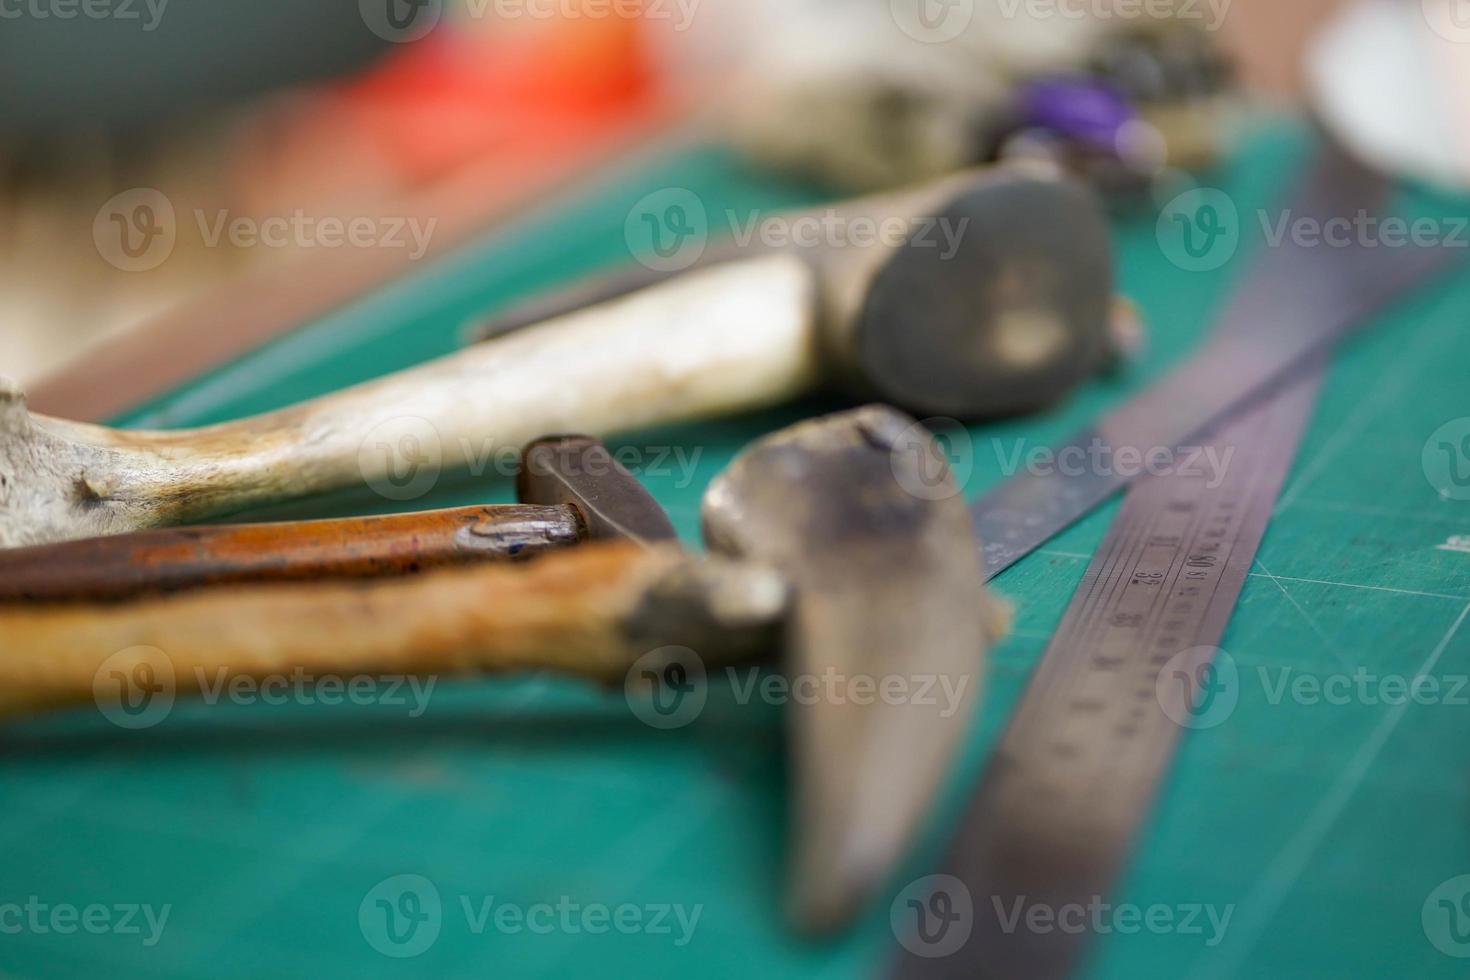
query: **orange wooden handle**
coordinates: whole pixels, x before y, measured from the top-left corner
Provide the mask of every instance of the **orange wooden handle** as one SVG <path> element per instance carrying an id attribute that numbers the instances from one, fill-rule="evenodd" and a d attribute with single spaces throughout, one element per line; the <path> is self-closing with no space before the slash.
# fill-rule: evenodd
<path id="1" fill-rule="evenodd" d="M 218 584 L 391 576 L 480 561 L 517 559 L 578 543 L 584 536 L 579 519 L 569 507 L 508 505 L 474 507 L 377 517 L 283 523 L 167 529 L 0 551 L 0 601 L 112 600 Z"/>
<path id="2" fill-rule="evenodd" d="M 146 670 L 151 678 L 168 681 L 181 698 L 240 676 L 261 680 L 298 671 L 314 677 L 465 674 L 489 671 L 552 670 L 616 681 L 653 641 L 631 628 L 660 582 L 678 578 L 698 560 L 671 546 L 652 550 L 619 541 L 565 550 L 524 565 L 493 564 L 394 580 L 211 589 L 131 603 L 0 608 L 0 715 L 21 714 L 56 706 L 91 703 L 116 694 L 115 678 Z"/>

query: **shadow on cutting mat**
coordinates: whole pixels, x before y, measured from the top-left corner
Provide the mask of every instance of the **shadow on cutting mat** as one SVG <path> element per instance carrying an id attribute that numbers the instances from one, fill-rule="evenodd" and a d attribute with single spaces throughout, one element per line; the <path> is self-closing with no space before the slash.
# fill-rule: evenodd
<path id="1" fill-rule="evenodd" d="M 117 728 L 85 706 L 42 719 L 26 719 L 0 726 L 0 764 L 20 764 L 47 759 L 97 755 L 146 755 L 156 763 L 163 754 L 180 759 L 211 754 L 226 756 L 382 756 L 384 752 L 410 747 L 416 750 L 434 742 L 453 742 L 462 747 L 480 742 L 499 753 L 513 750 L 518 756 L 557 755 L 579 750 L 606 756 L 649 749 L 695 751 L 741 763 L 730 768 L 744 769 L 756 758 L 763 782 L 769 776 L 772 757 L 782 765 L 784 743 L 780 712 L 767 705 L 741 705 L 727 684 L 711 684 L 708 704 L 702 716 L 683 730 L 661 731 L 640 722 L 622 703 L 589 703 L 585 707 L 476 705 L 473 691 L 456 692 L 455 702 L 415 717 L 374 706 L 338 705 L 270 707 L 181 701 L 171 717 L 150 728 L 132 731 Z"/>

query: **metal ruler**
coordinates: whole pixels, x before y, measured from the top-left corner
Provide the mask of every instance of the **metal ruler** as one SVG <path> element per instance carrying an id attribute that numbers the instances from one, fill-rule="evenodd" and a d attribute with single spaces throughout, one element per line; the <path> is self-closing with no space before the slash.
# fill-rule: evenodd
<path id="1" fill-rule="evenodd" d="M 973 930 L 963 951 L 947 959 L 911 962 L 903 976 L 1044 980 L 1066 975 L 1087 931 L 1029 930 L 1013 913 L 1036 906 L 1074 917 L 1106 900 L 1181 732 L 1216 709 L 1210 698 L 1223 697 L 1210 663 L 1251 565 L 1316 395 L 1320 372 L 1314 372 L 1227 425 L 1208 441 L 1215 446 L 1254 447 L 1237 452 L 1217 487 L 1209 476 L 1149 478 L 1132 489 L 1081 583 L 994 755 L 942 870 L 964 882 L 973 911 Z"/>
<path id="2" fill-rule="evenodd" d="M 1088 910 L 1105 901 L 1151 804 L 1181 731 L 1194 726 L 1218 693 L 1211 662 L 1263 535 L 1315 399 L 1325 358 L 1337 340 L 1382 305 L 1451 262 L 1443 250 L 1375 248 L 1361 241 L 1341 249 L 1282 247 L 1259 259 L 1201 355 L 1066 444 L 1078 447 L 1172 448 L 1203 434 L 1214 449 L 1234 451 L 1222 474 L 1150 476 L 1134 484 L 1040 662 L 968 807 L 928 897 L 917 901 L 924 943 L 963 906 L 971 909 L 966 940 L 928 948 L 911 943 L 895 969 L 897 977 L 1044 980 L 1067 975 L 1088 932 Z M 1052 472 L 1015 477 L 975 503 L 973 511 L 990 575 L 997 574 L 1132 481 L 1116 472 Z M 1373 210 L 1386 193 L 1386 183 L 1329 150 L 1312 169 L 1292 208 L 1293 215 L 1322 218 Z M 1038 930 L 1015 918 L 1035 906 L 1054 918 L 1052 928 Z"/>

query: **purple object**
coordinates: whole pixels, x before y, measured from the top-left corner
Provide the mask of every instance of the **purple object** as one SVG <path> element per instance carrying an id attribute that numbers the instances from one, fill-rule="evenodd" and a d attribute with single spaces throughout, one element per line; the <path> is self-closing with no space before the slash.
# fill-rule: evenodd
<path id="1" fill-rule="evenodd" d="M 1029 128 L 1041 128 L 1116 154 L 1119 133 L 1126 124 L 1139 118 L 1139 113 L 1127 99 L 1107 84 L 1091 78 L 1073 76 L 1035 79 L 1022 84 L 1019 95 L 1019 109 L 1024 125 Z"/>

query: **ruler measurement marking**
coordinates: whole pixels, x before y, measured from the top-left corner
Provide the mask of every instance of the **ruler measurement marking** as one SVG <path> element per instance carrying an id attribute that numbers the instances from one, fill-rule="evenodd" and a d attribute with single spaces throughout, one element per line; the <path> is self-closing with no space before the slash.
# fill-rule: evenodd
<path id="1" fill-rule="evenodd" d="M 1114 761 L 1128 745 L 1137 743 L 1143 730 L 1142 719 L 1134 718 L 1140 681 L 1133 653 L 1148 649 L 1148 638 L 1168 614 L 1167 597 L 1187 565 L 1188 555 L 1210 512 L 1182 493 L 1159 494 L 1166 506 L 1149 510 L 1144 521 L 1134 521 L 1146 530 L 1145 542 L 1153 542 L 1156 530 L 1174 520 L 1188 520 L 1188 526 L 1169 536 L 1178 542 L 1162 564 L 1150 561 L 1152 546 L 1133 555 L 1121 554 L 1115 560 L 1125 569 L 1125 588 L 1097 610 L 1105 626 L 1098 635 L 1072 638 L 1086 654 L 1094 671 L 1105 671 L 1098 683 L 1107 689 L 1114 709 L 1096 744 L 1107 748 L 1099 751 L 1104 763 L 1093 769 L 1089 796 L 1117 799 L 1119 787 L 1109 761 Z M 1159 485 L 1188 491 L 1187 481 L 1166 481 Z M 1170 505 L 1181 501 L 1191 504 L 1187 512 Z M 1158 583 L 1150 586 L 1146 577 L 1158 576 Z M 1084 677 L 1089 669 L 1086 662 L 1080 666 Z"/>

